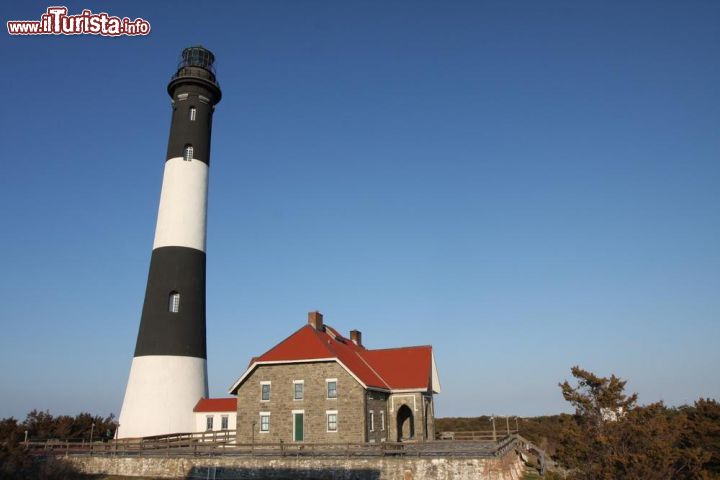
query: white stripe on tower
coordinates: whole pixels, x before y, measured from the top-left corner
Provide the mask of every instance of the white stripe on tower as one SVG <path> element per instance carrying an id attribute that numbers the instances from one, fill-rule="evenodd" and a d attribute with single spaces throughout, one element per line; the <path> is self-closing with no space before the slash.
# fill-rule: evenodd
<path id="1" fill-rule="evenodd" d="M 207 164 L 198 160 L 186 161 L 181 156 L 166 160 L 155 237 L 153 248 L 168 246 L 180 246 L 192 248 L 205 252 L 208 175 L 209 168 Z"/>
<path id="2" fill-rule="evenodd" d="M 118 438 L 142 437 L 170 433 L 182 433 L 194 431 L 195 427 L 192 410 L 200 398 L 207 398 L 208 394 L 206 359 L 182 356 L 159 356 L 140 356 L 133 359 L 128 383 L 119 420 Z"/>

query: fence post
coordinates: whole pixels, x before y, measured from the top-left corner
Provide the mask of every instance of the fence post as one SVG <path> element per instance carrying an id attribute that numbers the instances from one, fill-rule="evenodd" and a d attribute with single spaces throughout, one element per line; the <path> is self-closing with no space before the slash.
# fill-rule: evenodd
<path id="1" fill-rule="evenodd" d="M 493 441 L 496 442 L 497 440 L 497 435 L 496 431 L 495 418 L 493 414 L 492 418 L 493 434 Z"/>

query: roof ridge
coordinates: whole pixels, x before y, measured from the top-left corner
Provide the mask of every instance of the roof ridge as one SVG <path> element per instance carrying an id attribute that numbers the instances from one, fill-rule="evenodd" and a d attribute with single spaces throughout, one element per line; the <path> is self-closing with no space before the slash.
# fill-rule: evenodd
<path id="1" fill-rule="evenodd" d="M 262 357 L 276 348 L 281 344 L 299 332 L 308 325 L 307 324 L 302 326 L 292 333 L 280 341 L 278 342 L 269 349 L 266 350 L 266 351 L 259 355 L 253 356 L 251 359 L 251 361 Z"/>
<path id="2" fill-rule="evenodd" d="M 335 342 L 341 345 L 345 346 L 347 344 L 343 341 L 338 340 L 334 335 L 329 333 L 324 329 L 321 331 L 315 330 L 317 338 L 321 341 L 328 352 L 338 358 L 338 351 L 335 347 Z M 328 327 L 335 332 L 338 331 L 332 327 L 328 325 L 324 325 L 324 327 Z M 325 341 L 327 337 L 331 341 Z M 337 337 L 344 338 L 338 334 Z M 326 338 L 323 338 L 323 334 L 326 337 Z"/>
<path id="3" fill-rule="evenodd" d="M 351 342 L 351 339 L 341 334 L 338 329 L 328 324 L 325 324 L 324 327 L 332 331 L 332 335 L 328 334 L 334 339 L 332 340 L 339 340 L 337 339 L 343 340 L 339 342 L 347 344 L 347 342 Z"/>
<path id="4" fill-rule="evenodd" d="M 353 350 L 353 351 L 370 369 L 385 385 L 389 390 L 392 390 L 392 388 L 388 383 L 362 356 L 357 350 Z"/>
<path id="5" fill-rule="evenodd" d="M 402 347 L 393 347 L 374 349 L 365 349 L 365 351 L 370 352 L 378 351 L 395 350 L 413 349 L 420 348 L 428 348 L 432 349 L 432 345 L 427 344 L 425 345 L 408 346 Z"/>

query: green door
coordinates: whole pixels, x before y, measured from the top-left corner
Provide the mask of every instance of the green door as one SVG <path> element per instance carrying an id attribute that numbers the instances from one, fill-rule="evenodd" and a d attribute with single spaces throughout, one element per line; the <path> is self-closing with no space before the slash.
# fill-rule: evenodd
<path id="1" fill-rule="evenodd" d="M 300 442 L 298 441 L 303 441 L 304 437 L 304 413 L 294 413 L 294 440 Z"/>

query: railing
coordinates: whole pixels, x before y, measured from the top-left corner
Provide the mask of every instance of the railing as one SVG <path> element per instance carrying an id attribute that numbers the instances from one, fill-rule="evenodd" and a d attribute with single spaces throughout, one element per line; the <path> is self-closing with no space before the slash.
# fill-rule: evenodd
<path id="1" fill-rule="evenodd" d="M 436 440 L 476 441 L 498 441 L 518 433 L 518 430 L 502 430 L 498 431 L 488 430 L 483 430 L 481 431 L 445 431 L 436 433 Z"/>
<path id="2" fill-rule="evenodd" d="M 235 443 L 235 431 L 192 433 L 152 437 L 114 440 L 106 442 L 64 441 L 24 442 L 25 447 L 32 453 L 42 455 L 87 455 L 110 456 L 120 455 L 127 456 L 196 456 L 219 455 L 244 456 L 310 456 L 317 457 L 340 456 L 344 457 L 357 456 L 478 456 L 487 457 L 503 455 L 518 442 L 514 436 L 505 438 L 499 442 L 474 440 L 436 441 L 412 443 L 385 442 L 381 443 L 267 443 L 241 444 Z"/>

